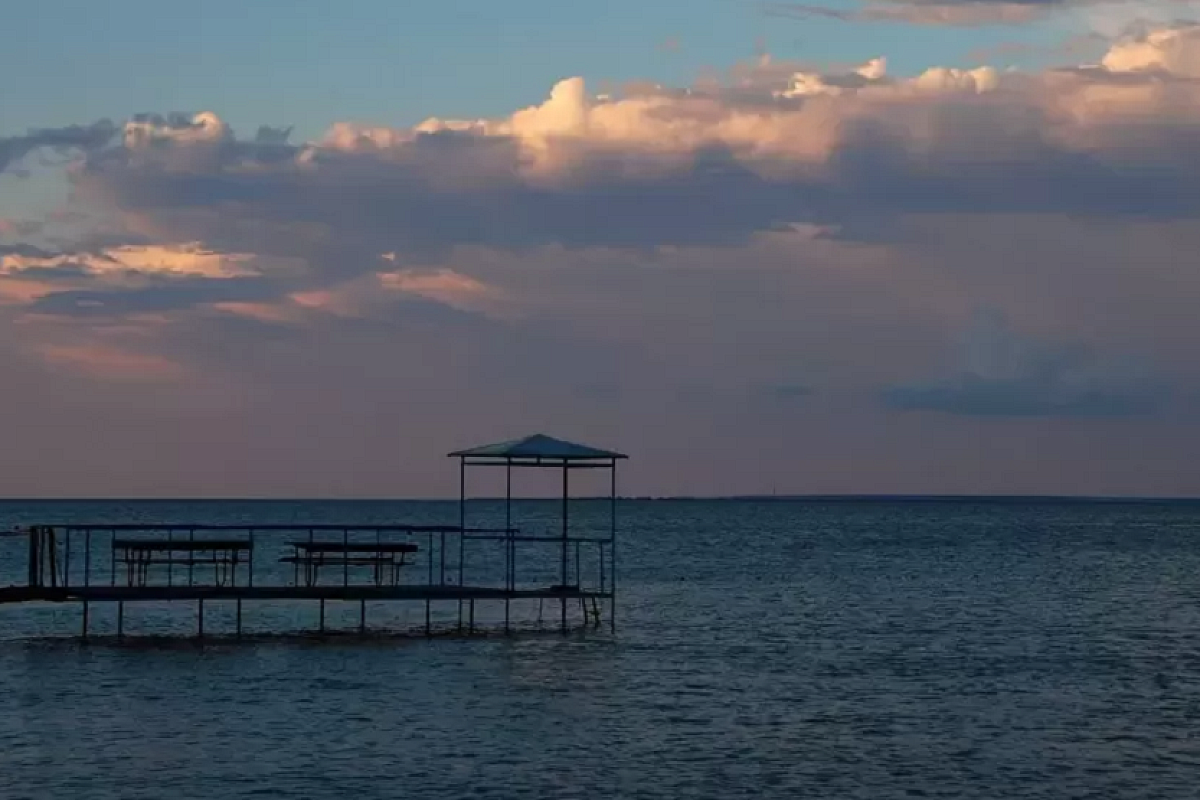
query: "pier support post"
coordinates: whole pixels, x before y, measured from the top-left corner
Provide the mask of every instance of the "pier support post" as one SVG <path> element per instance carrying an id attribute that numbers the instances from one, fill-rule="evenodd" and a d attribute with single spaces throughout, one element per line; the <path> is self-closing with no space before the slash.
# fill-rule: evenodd
<path id="1" fill-rule="evenodd" d="M 117 638 L 122 640 L 124 633 L 124 628 L 123 624 L 124 614 L 124 605 L 123 601 L 118 601 L 117 610 Z"/>
<path id="2" fill-rule="evenodd" d="M 325 613 L 326 603 L 323 597 L 319 602 L 319 632 L 324 635 L 325 629 Z"/>
<path id="3" fill-rule="evenodd" d="M 366 631 L 366 610 L 365 599 L 360 602 L 360 620 L 359 631 L 360 635 L 364 635 Z"/>
<path id="4" fill-rule="evenodd" d="M 82 639 L 86 641 L 88 639 L 89 631 L 89 602 L 85 599 L 82 604 Z"/>
<path id="5" fill-rule="evenodd" d="M 198 638 L 204 638 L 204 600 L 200 599 L 198 602 Z"/>
<path id="6" fill-rule="evenodd" d="M 242 601 L 239 597 L 236 602 L 236 637 L 240 639 L 242 635 L 243 622 L 242 621 Z"/>
<path id="7" fill-rule="evenodd" d="M 616 627 L 617 583 L 617 543 L 616 539 L 617 517 L 617 466 L 616 459 L 613 459 L 610 466 L 610 550 L 609 554 L 611 562 L 609 585 L 609 602 L 610 632 L 615 633 Z"/>
<path id="8" fill-rule="evenodd" d="M 569 467 L 564 459 L 562 474 L 562 531 L 561 554 L 561 585 L 560 590 L 564 593 L 561 599 L 561 629 L 564 634 L 568 628 L 567 611 L 567 600 L 566 595 L 568 583 L 568 511 L 569 489 Z"/>
<path id="9" fill-rule="evenodd" d="M 512 531 L 512 458 L 508 457 L 505 464 L 505 480 L 506 484 L 505 505 L 505 603 L 505 634 L 510 633 L 510 616 L 511 596 L 515 588 L 515 577 L 514 554 L 515 544 Z"/>
<path id="10" fill-rule="evenodd" d="M 39 588 L 41 584 L 41 561 L 40 550 L 41 526 L 34 526 L 29 529 L 28 582 L 29 588 Z"/>
<path id="11" fill-rule="evenodd" d="M 460 459 L 460 486 L 459 509 L 459 525 L 458 584 L 461 591 L 464 578 L 465 541 L 466 525 L 466 476 L 465 459 Z M 460 596 L 457 603 L 457 629 L 460 634 L 463 628 L 463 600 Z"/>

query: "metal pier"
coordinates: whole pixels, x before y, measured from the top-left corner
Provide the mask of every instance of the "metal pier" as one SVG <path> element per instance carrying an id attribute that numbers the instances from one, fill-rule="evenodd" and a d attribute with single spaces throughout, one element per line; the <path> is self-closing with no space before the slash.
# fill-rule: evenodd
<path id="1" fill-rule="evenodd" d="M 606 619 L 615 631 L 616 587 L 616 464 L 626 456 L 542 436 L 533 437 L 449 454 L 460 460 L 458 519 L 454 524 L 264 524 L 160 523 L 34 525 L 5 535 L 0 545 L 25 551 L 24 583 L 0 588 L 0 607 L 35 603 L 78 604 L 81 612 L 80 636 L 92 636 L 93 605 L 115 604 L 117 638 L 126 636 L 125 605 L 141 603 L 193 603 L 196 608 L 195 636 L 205 637 L 205 603 L 234 602 L 236 635 L 242 636 L 246 603 L 275 602 L 317 603 L 319 611 L 318 632 L 326 632 L 326 603 L 358 603 L 358 632 L 368 632 L 368 603 L 424 603 L 424 632 L 434 634 L 434 604 L 451 604 L 450 623 L 456 633 L 470 634 L 487 628 L 478 622 L 477 605 L 503 607 L 503 632 L 520 628 L 514 614 L 519 604 L 528 612 L 536 605 L 538 624 L 547 600 L 558 607 L 558 629 L 595 628 Z M 513 469 L 540 468 L 562 471 L 561 520 L 540 530 L 518 528 L 513 493 Z M 590 535 L 574 535 L 570 527 L 570 473 L 577 469 L 610 469 L 611 496 L 603 501 L 609 516 L 606 530 L 598 531 L 593 520 Z M 467 469 L 479 466 L 504 467 L 506 492 L 502 508 L 489 504 L 491 523 L 468 527 L 468 519 L 484 515 L 479 503 L 467 497 Z"/>

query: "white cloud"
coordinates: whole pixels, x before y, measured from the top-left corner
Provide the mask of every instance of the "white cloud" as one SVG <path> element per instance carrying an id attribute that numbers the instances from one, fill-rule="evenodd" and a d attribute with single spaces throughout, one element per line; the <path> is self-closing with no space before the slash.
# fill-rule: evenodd
<path id="1" fill-rule="evenodd" d="M 132 149 L 148 147 L 163 143 L 186 144 L 211 144 L 230 140 L 233 136 L 231 129 L 217 115 L 210 112 L 203 112 L 188 118 L 171 118 L 152 117 L 132 120 L 126 123 L 123 130 L 123 142 L 125 146 Z"/>
<path id="2" fill-rule="evenodd" d="M 1200 78 L 1200 27 L 1190 25 L 1183 27 L 1174 27 L 1150 31 L 1143 36 L 1115 43 L 1105 55 L 1101 63 L 1107 70 L 1123 73 L 1157 71 L 1170 75 L 1189 78 Z"/>

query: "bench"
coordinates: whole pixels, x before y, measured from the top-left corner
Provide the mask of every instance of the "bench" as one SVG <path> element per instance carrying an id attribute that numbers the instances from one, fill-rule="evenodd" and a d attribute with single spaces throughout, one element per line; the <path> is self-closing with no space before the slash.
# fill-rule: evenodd
<path id="1" fill-rule="evenodd" d="M 195 567 L 212 567 L 215 585 L 235 585 L 237 564 L 250 561 L 253 545 L 248 539 L 201 539 L 181 540 L 145 539 L 114 539 L 112 544 L 114 582 L 117 563 L 125 564 L 128 586 L 146 586 L 150 566 L 188 567 L 189 585 L 193 582 Z M 168 585 L 172 584 L 169 570 Z"/>
<path id="2" fill-rule="evenodd" d="M 392 586 L 399 583 L 399 570 L 408 564 L 407 555 L 419 551 L 416 544 L 391 542 L 357 543 L 322 541 L 295 541 L 290 543 L 295 553 L 279 560 L 294 564 L 294 581 L 299 582 L 300 568 L 304 567 L 304 580 L 306 585 L 311 586 L 318 584 L 320 568 L 340 565 L 345 570 L 351 567 L 372 567 L 375 586 L 384 585 L 385 574 Z"/>

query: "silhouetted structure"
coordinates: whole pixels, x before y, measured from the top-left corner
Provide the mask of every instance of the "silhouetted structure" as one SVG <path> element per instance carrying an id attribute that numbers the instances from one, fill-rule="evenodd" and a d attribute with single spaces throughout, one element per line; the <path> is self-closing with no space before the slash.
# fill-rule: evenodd
<path id="1" fill-rule="evenodd" d="M 320 607 L 319 630 L 325 631 L 327 601 L 359 602 L 359 632 L 367 631 L 367 601 L 416 601 L 425 603 L 424 633 L 434 633 L 433 605 L 442 602 L 457 603 L 456 632 L 475 633 L 477 601 L 503 602 L 505 631 L 512 631 L 511 606 L 515 600 L 537 600 L 540 615 L 545 599 L 559 601 L 559 626 L 564 632 L 573 625 L 569 609 L 578 603 L 580 625 L 600 625 L 606 606 L 610 625 L 615 629 L 616 583 L 616 465 L 625 455 L 537 435 L 522 439 L 450 453 L 461 465 L 457 524 L 424 525 L 284 524 L 92 524 L 36 525 L 20 532 L 28 541 L 27 583 L 0 589 L 0 604 L 38 602 L 81 604 L 83 637 L 87 638 L 92 603 L 116 603 L 116 636 L 123 637 L 125 603 L 193 600 L 197 606 L 197 635 L 205 636 L 205 602 L 236 601 L 236 635 L 242 636 L 244 600 L 316 600 Z M 527 532 L 514 525 L 513 468 L 559 469 L 562 475 L 561 519 L 553 532 Z M 570 531 L 570 474 L 577 469 L 607 469 L 611 473 L 607 528 L 602 535 L 576 536 Z M 502 525 L 468 527 L 467 468 L 504 467 L 506 490 Z M 552 544 L 557 551 L 558 583 L 538 584 L 529 576 L 547 573 L 545 557 L 518 558 L 523 547 L 544 549 Z M 473 551 L 489 543 L 503 546 L 503 567 Z M 404 581 L 406 574 L 419 576 L 416 581 Z"/>

